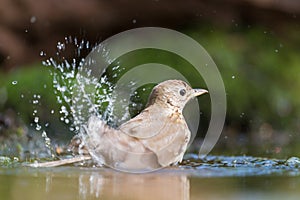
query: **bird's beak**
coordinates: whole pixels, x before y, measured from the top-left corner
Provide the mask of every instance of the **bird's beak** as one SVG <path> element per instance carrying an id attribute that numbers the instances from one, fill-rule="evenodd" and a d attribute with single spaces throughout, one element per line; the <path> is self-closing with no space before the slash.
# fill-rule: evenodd
<path id="1" fill-rule="evenodd" d="M 199 96 L 203 94 L 208 93 L 208 91 L 204 89 L 193 89 L 194 91 L 194 96 Z"/>

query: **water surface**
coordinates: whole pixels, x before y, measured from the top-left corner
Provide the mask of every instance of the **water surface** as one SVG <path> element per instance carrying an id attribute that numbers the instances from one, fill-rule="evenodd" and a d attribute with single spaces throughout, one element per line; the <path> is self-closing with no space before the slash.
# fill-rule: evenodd
<path id="1" fill-rule="evenodd" d="M 108 168 L 96 167 L 90 167 L 77 165 L 48 168 L 32 168 L 19 165 L 13 166 L 2 166 L 0 169 L 0 191 L 1 199 L 31 199 L 29 200 L 45 199 L 134 199 L 214 199 L 299 199 L 300 195 L 300 179 L 298 166 L 293 163 L 280 160 L 256 158 L 250 157 L 226 157 L 224 156 L 218 157 L 211 156 L 206 159 L 198 162 L 192 159 L 186 160 L 183 165 L 164 169 L 155 172 L 143 174 L 132 174 L 120 172 Z"/>

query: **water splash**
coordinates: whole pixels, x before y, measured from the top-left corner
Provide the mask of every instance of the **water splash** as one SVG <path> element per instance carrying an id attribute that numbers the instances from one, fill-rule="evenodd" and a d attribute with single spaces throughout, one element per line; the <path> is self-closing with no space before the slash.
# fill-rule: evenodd
<path id="1" fill-rule="evenodd" d="M 41 132 L 42 139 L 44 140 L 44 144 L 49 155 L 53 158 L 57 157 L 56 156 L 55 151 L 52 145 L 51 144 L 51 139 L 49 138 L 45 129 L 49 126 L 49 123 L 45 123 L 44 126 L 43 126 L 39 116 L 38 107 L 40 104 L 40 103 L 42 96 L 39 94 L 33 94 L 32 102 L 33 108 L 33 112 L 32 114 L 34 118 L 33 121 L 33 123 L 31 124 L 37 132 Z"/>
<path id="2" fill-rule="evenodd" d="M 87 122 L 91 116 L 97 116 L 111 125 L 115 126 L 125 119 L 128 119 L 128 116 L 116 117 L 113 113 L 117 112 L 116 109 L 129 109 L 123 102 L 124 107 L 116 108 L 116 98 L 112 95 L 115 85 L 109 81 L 109 78 L 118 78 L 123 69 L 118 65 L 113 66 L 109 76 L 104 71 L 101 77 L 95 77 L 91 71 L 91 69 L 88 69 L 84 66 L 94 64 L 95 60 L 83 58 L 82 52 L 89 52 L 94 49 L 90 42 L 69 36 L 62 42 L 57 42 L 57 58 L 52 57 L 42 62 L 44 66 L 49 67 L 51 75 L 53 79 L 52 83 L 57 102 L 60 104 L 60 108 L 59 112 L 60 116 L 60 120 L 69 126 L 69 130 L 79 135 L 81 129 Z M 75 48 L 75 53 L 74 58 L 68 60 L 63 56 L 70 46 Z M 103 47 L 103 54 L 108 54 L 108 50 Z M 53 115 L 54 110 L 50 111 Z"/>

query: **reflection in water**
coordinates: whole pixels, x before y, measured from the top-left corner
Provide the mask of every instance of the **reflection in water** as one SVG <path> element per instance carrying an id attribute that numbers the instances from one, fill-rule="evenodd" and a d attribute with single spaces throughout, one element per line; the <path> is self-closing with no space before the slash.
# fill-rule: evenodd
<path id="1" fill-rule="evenodd" d="M 52 177 L 53 177 L 52 173 L 46 173 L 46 185 L 45 189 L 46 193 L 50 192 L 52 183 Z"/>
<path id="2" fill-rule="evenodd" d="M 111 170 L 101 170 L 97 171 L 85 171 L 72 178 L 72 174 L 68 175 L 64 181 L 67 186 L 62 186 L 67 190 L 72 189 L 72 192 L 68 191 L 69 194 L 76 195 L 72 197 L 82 199 L 133 199 L 131 200 L 140 199 L 156 199 L 189 200 L 190 190 L 189 180 L 186 175 L 175 173 L 170 174 L 166 173 L 132 174 L 124 173 Z M 46 183 L 45 186 L 45 192 L 48 197 L 53 196 L 57 189 L 62 190 L 56 187 L 61 184 L 62 179 L 55 174 L 48 172 L 45 178 Z M 77 187 L 77 191 L 73 190 Z M 74 178 L 77 179 L 75 182 Z"/>
<path id="3" fill-rule="evenodd" d="M 102 174 L 95 172 L 89 174 L 84 174 L 79 176 L 79 194 L 82 199 L 89 199 L 92 197 L 97 198 L 101 197 L 107 199 L 111 198 L 120 199 L 146 199 L 170 199 L 177 200 L 175 199 L 185 200 L 189 200 L 189 181 L 186 176 L 170 175 L 164 175 L 162 176 L 150 174 L 137 174 L 115 173 L 117 172 Z"/>

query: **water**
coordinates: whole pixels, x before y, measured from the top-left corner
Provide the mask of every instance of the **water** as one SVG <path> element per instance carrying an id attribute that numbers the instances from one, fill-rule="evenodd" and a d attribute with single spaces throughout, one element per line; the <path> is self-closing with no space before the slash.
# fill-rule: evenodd
<path id="1" fill-rule="evenodd" d="M 205 199 L 298 199 L 300 194 L 299 158 L 293 158 L 289 161 L 248 157 L 243 157 L 210 156 L 203 160 L 195 160 L 195 155 L 188 155 L 189 159 L 185 160 L 184 164 L 179 166 L 166 168 L 152 173 L 138 174 L 123 173 L 107 168 L 102 168 L 82 165 L 68 166 L 52 168 L 31 168 L 25 167 L 18 161 L 7 162 L 0 167 L 0 193 L 1 199 L 29 199 L 33 200 L 38 199 L 135 199 Z"/>
<path id="2" fill-rule="evenodd" d="M 87 41 L 66 36 L 65 41 L 57 43 L 57 58 L 49 58 L 42 63 L 51 70 L 51 74 L 53 78 L 53 84 L 54 92 L 57 98 L 57 102 L 61 105 L 59 113 L 60 113 L 60 120 L 69 126 L 71 131 L 78 135 L 83 125 L 87 123 L 88 119 L 92 116 L 97 116 L 104 120 L 110 125 L 115 126 L 127 120 L 131 117 L 127 116 L 116 117 L 118 110 L 128 110 L 128 104 L 123 103 L 117 110 L 116 105 L 121 103 L 115 99 L 118 97 L 111 95 L 115 88 L 115 86 L 110 79 L 118 78 L 123 69 L 118 66 L 113 65 L 111 68 L 111 76 L 107 75 L 105 71 L 100 72 L 101 77 L 95 77 L 93 70 L 95 60 L 86 58 L 82 58 L 81 54 L 84 50 L 89 52 L 93 50 L 93 46 Z M 69 46 L 75 46 L 76 51 L 73 59 L 67 61 L 63 55 Z M 107 53 L 105 48 L 103 54 Z"/>

